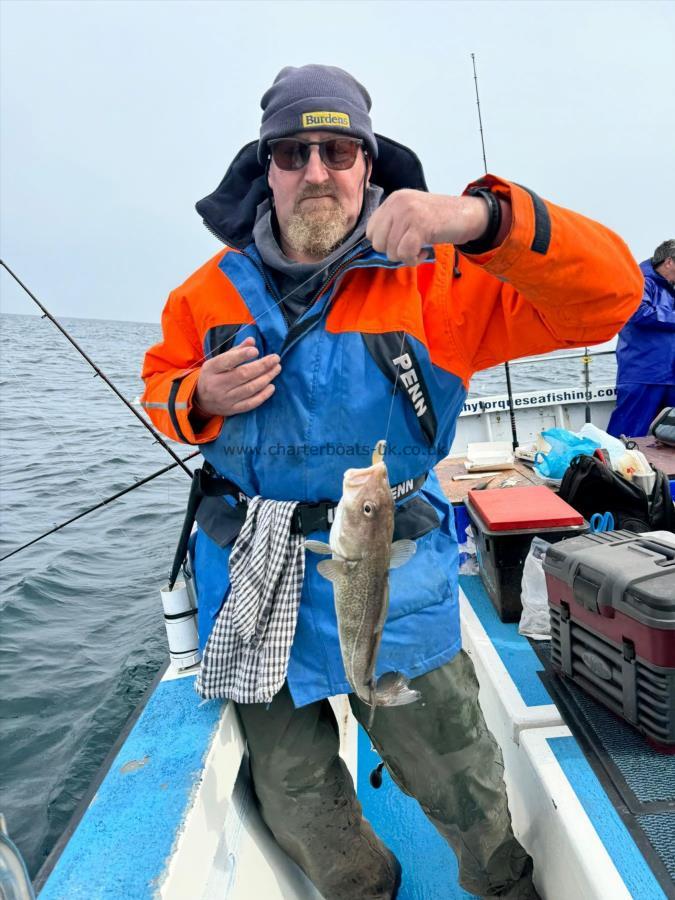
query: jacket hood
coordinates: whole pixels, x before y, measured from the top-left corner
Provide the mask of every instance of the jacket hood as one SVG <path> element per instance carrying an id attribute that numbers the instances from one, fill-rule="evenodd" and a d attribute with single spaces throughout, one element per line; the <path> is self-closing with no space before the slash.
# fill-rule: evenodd
<path id="1" fill-rule="evenodd" d="M 257 159 L 258 140 L 245 144 L 236 156 L 216 190 L 196 203 L 196 209 L 208 229 L 229 246 L 242 250 L 251 243 L 258 205 L 269 197 L 265 168 Z M 383 189 L 385 197 L 394 191 L 405 188 L 428 191 L 421 162 L 410 149 L 388 138 L 375 134 L 378 144 L 378 155 L 374 162 L 370 181 Z"/>
<path id="2" fill-rule="evenodd" d="M 660 276 L 655 271 L 651 262 L 651 259 L 647 259 L 639 264 L 639 268 L 640 268 L 644 276 L 649 276 L 649 277 L 658 279 Z"/>
<path id="3" fill-rule="evenodd" d="M 664 287 L 671 293 L 675 293 L 675 285 L 672 284 L 655 270 L 650 259 L 648 259 L 640 263 L 639 267 L 645 277 L 649 277 L 663 287 Z"/>

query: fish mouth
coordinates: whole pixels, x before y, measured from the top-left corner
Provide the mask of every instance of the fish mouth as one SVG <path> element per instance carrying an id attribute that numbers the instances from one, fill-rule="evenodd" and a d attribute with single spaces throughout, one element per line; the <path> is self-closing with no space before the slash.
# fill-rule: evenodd
<path id="1" fill-rule="evenodd" d="M 343 489 L 358 489 L 367 483 L 372 479 L 385 481 L 388 479 L 386 465 L 381 461 L 367 468 L 349 469 L 346 470 L 343 477 Z"/>

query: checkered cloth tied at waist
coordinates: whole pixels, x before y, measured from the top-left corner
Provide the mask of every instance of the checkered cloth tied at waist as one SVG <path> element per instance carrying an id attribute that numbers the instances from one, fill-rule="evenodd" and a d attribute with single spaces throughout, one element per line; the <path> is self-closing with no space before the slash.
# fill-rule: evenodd
<path id="1" fill-rule="evenodd" d="M 245 522 L 234 544 L 229 562 L 231 588 L 206 645 L 196 689 L 203 698 L 228 698 L 241 703 L 269 703 L 280 690 L 286 678 L 289 657 L 295 631 L 305 571 L 304 536 L 291 532 L 292 516 L 299 502 L 267 500 L 257 496 L 249 500 Z"/>

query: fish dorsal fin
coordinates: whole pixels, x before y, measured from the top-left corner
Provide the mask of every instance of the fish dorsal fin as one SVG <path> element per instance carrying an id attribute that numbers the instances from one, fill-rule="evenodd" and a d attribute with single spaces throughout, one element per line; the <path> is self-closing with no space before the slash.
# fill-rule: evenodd
<path id="1" fill-rule="evenodd" d="M 321 541 L 311 540 L 305 540 L 305 549 L 317 554 L 330 555 L 332 550 L 329 544 Z"/>
<path id="2" fill-rule="evenodd" d="M 397 568 L 405 564 L 416 552 L 416 544 L 413 540 L 403 539 L 395 542 L 391 545 L 390 554 L 390 568 Z"/>
<path id="3" fill-rule="evenodd" d="M 346 576 L 349 568 L 347 563 L 343 560 L 334 558 L 329 560 L 323 560 L 318 563 L 317 568 L 318 572 L 325 578 L 330 581 L 335 581 L 342 577 Z"/>

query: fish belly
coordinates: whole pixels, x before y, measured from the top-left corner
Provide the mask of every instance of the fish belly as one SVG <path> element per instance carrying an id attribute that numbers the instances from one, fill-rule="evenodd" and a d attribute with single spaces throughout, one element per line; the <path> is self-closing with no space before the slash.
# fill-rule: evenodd
<path id="1" fill-rule="evenodd" d="M 342 659 L 349 682 L 359 697 L 367 703 L 371 702 L 371 689 L 377 657 L 382 635 L 382 629 L 388 608 L 388 574 L 383 564 L 379 566 L 365 562 L 356 565 L 350 576 L 340 580 L 340 584 L 335 586 L 335 600 Z"/>

